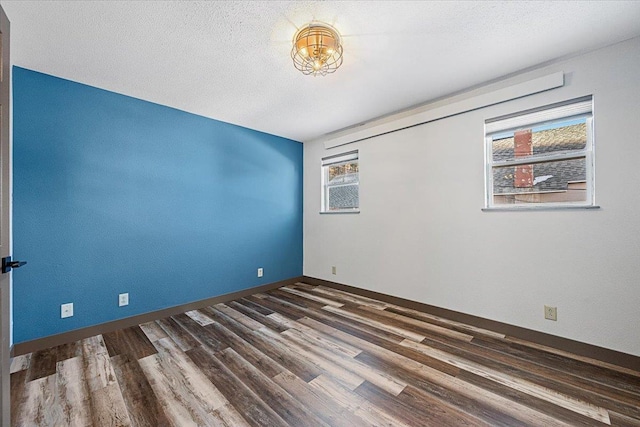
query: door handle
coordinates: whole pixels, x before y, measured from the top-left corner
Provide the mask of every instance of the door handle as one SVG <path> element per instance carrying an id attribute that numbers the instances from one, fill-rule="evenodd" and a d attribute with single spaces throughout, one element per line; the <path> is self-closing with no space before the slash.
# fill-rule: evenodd
<path id="1" fill-rule="evenodd" d="M 7 257 L 2 258 L 2 266 L 1 270 L 3 274 L 8 272 L 12 270 L 12 268 L 18 268 L 28 263 L 25 261 L 13 261 L 11 260 L 11 256 L 9 256 Z"/>

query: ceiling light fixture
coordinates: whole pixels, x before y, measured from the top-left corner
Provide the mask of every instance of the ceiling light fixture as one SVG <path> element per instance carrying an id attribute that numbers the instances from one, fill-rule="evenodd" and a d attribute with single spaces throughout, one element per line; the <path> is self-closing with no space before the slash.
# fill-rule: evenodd
<path id="1" fill-rule="evenodd" d="M 342 64 L 343 60 L 342 56 L 343 50 L 339 33 L 332 27 L 326 24 L 318 22 L 312 22 L 298 31 L 294 37 L 291 55 L 295 67 L 306 75 L 324 75 L 335 72 Z"/>

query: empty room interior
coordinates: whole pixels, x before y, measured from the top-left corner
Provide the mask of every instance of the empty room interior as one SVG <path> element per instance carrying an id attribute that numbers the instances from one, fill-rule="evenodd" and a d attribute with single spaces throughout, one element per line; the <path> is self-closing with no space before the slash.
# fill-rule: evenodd
<path id="1" fill-rule="evenodd" d="M 640 191 L 634 187 L 640 180 L 640 1 L 0 1 L 0 250 L 3 264 L 0 279 L 0 426 L 640 426 Z"/>

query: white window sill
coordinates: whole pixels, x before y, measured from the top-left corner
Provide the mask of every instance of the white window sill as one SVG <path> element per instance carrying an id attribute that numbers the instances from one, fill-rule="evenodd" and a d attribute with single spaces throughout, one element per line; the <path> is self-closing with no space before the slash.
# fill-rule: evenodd
<path id="1" fill-rule="evenodd" d="M 587 205 L 589 206 L 581 205 L 572 206 L 570 205 L 566 205 L 564 206 L 539 206 L 497 207 L 490 207 L 480 209 L 484 212 L 498 211 L 502 212 L 509 211 L 540 211 L 563 210 L 573 210 L 588 209 L 586 210 L 595 209 L 600 209 L 600 206 L 596 205 Z"/>
<path id="2" fill-rule="evenodd" d="M 318 212 L 321 214 L 359 214 L 360 212 L 360 210 L 343 210 L 341 211 L 324 211 Z"/>

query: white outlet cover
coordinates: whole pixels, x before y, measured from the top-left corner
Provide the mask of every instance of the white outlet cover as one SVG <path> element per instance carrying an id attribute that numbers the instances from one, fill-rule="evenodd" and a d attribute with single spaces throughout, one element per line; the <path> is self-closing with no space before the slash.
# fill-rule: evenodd
<path id="1" fill-rule="evenodd" d="M 73 315 L 73 303 L 67 303 L 61 305 L 61 318 L 65 318 L 72 317 Z"/>
<path id="2" fill-rule="evenodd" d="M 545 305 L 545 319 L 555 321 L 557 321 L 557 307 L 549 306 Z"/>
<path id="3" fill-rule="evenodd" d="M 258 268 L 257 272 L 257 276 L 259 277 L 263 277 L 263 268 Z"/>
<path id="4" fill-rule="evenodd" d="M 118 299 L 119 305 L 120 307 L 125 306 L 129 304 L 129 294 L 127 293 L 121 293 L 123 294 L 119 294 L 119 301 Z"/>

